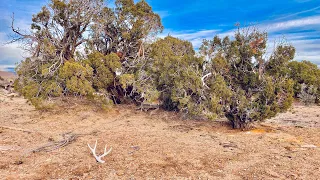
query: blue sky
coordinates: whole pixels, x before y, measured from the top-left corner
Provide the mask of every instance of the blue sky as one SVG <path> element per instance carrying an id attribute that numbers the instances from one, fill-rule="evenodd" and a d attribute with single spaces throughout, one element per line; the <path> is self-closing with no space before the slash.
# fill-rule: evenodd
<path id="1" fill-rule="evenodd" d="M 232 35 L 235 29 L 234 24 L 238 22 L 244 25 L 255 25 L 261 30 L 269 32 L 269 49 L 272 49 L 274 42 L 281 40 L 284 36 L 287 42 L 295 46 L 297 51 L 295 60 L 308 60 L 320 66 L 320 0 L 268 0 L 264 1 L 248 0 L 155 0 L 146 0 L 161 17 L 165 30 L 159 37 L 165 36 L 169 34 L 192 42 L 195 48 L 198 48 L 204 38 L 210 39 L 217 35 L 223 36 Z M 13 11 L 15 13 L 16 25 L 22 29 L 28 29 L 31 21 L 32 15 L 38 12 L 42 6 L 46 4 L 49 0 L 1 0 L 0 7 L 0 69 L 4 69 L 10 67 L 14 67 L 15 63 L 21 61 L 27 54 L 18 48 L 19 44 L 16 43 L 3 46 L 3 44 L 9 40 L 11 17 Z M 109 0 L 111 7 L 113 2 Z"/>

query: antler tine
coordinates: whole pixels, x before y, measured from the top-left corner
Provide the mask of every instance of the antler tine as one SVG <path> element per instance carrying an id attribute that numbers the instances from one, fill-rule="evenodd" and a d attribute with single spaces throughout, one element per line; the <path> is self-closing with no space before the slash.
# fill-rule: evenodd
<path id="1" fill-rule="evenodd" d="M 97 144 L 97 139 L 93 149 L 92 147 L 91 147 L 89 143 L 88 144 L 89 149 L 90 148 L 93 153 L 95 153 L 96 148 Z"/>
<path id="2" fill-rule="evenodd" d="M 97 144 L 97 140 L 96 140 L 94 148 L 94 150 L 96 150 Z"/>
<path id="3" fill-rule="evenodd" d="M 92 149 L 89 143 L 87 144 L 91 151 L 93 152 L 93 147 Z"/>
<path id="4" fill-rule="evenodd" d="M 112 151 L 112 146 L 108 151 L 107 153 L 107 145 L 105 145 L 104 154 L 99 157 L 103 157 L 107 155 Z"/>
<path id="5" fill-rule="evenodd" d="M 96 151 L 97 143 L 97 139 L 94 147 L 93 149 L 88 143 L 88 146 L 92 152 L 92 153 L 95 158 L 97 162 L 103 163 L 106 162 L 101 159 L 101 158 L 107 155 L 111 152 L 112 148 L 112 147 L 110 148 L 108 152 L 107 151 L 107 145 L 105 145 L 104 152 L 102 155 L 98 156 L 97 157 Z"/>

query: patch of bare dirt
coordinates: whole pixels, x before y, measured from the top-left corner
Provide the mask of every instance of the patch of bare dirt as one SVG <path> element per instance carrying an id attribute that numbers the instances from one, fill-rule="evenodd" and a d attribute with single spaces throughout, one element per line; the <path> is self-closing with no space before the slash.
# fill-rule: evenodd
<path id="1" fill-rule="evenodd" d="M 181 120 L 172 113 L 158 111 L 150 113 L 140 112 L 129 106 L 119 106 L 109 112 L 103 112 L 83 103 L 71 102 L 50 112 L 38 112 L 21 97 L 13 97 L 0 96 L 0 179 L 312 179 L 318 179 L 320 175 L 320 117 L 320 106 L 304 107 L 300 106 L 294 107 L 292 111 L 260 124 L 250 131 L 233 130 L 225 120 L 215 122 L 190 120 Z M 113 148 L 112 152 L 107 156 L 103 158 L 107 163 L 97 164 L 86 143 L 94 144 L 98 139 L 98 154 L 102 153 L 105 143 Z M 75 137 L 65 144 L 54 148 L 60 142 L 64 142 L 71 134 Z M 44 150 L 34 151 L 42 147 L 48 147 Z"/>
<path id="2" fill-rule="evenodd" d="M 0 77 L 4 78 L 5 79 L 12 80 L 16 78 L 18 76 L 13 73 L 4 71 L 0 71 Z"/>

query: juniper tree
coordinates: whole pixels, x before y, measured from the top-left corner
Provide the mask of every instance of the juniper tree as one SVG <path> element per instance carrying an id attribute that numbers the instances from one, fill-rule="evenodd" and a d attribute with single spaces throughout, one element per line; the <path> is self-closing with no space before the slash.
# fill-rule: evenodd
<path id="1" fill-rule="evenodd" d="M 97 16 L 92 27 L 92 32 L 90 38 L 90 48 L 95 50 L 105 55 L 112 53 L 117 53 L 124 67 L 122 70 L 123 73 L 134 72 L 138 63 L 145 54 L 144 46 L 149 38 L 154 36 L 161 32 L 163 28 L 159 14 L 154 13 L 148 3 L 143 0 L 136 3 L 132 0 L 115 0 L 115 9 L 104 7 Z"/>
<path id="2" fill-rule="evenodd" d="M 85 96 L 95 100 L 103 106 L 112 99 L 114 103 L 134 102 L 138 104 L 160 100 L 163 109 L 179 111 L 191 116 L 205 116 L 212 119 L 225 115 L 232 123 L 234 128 L 246 128 L 250 122 L 261 120 L 275 116 L 279 112 L 284 111 L 289 108 L 292 102 L 294 81 L 287 77 L 297 78 L 290 74 L 289 64 L 295 53 L 294 47 L 284 44 L 278 45 L 268 60 L 264 55 L 266 50 L 267 34 L 254 29 L 238 30 L 233 38 L 226 37 L 222 39 L 217 36 L 212 40 L 205 40 L 200 49 L 201 56 L 196 56 L 194 48 L 190 42 L 178 39 L 170 36 L 154 41 L 149 41 L 151 37 L 160 32 L 163 28 L 159 17 L 144 0 L 136 3 L 132 0 L 116 0 L 116 7 L 112 9 L 104 6 L 102 0 L 81 0 L 77 1 L 54 0 L 47 6 L 43 7 L 39 13 L 33 16 L 30 34 L 24 34 L 12 25 L 12 30 L 18 35 L 13 41 L 22 40 L 27 44 L 26 48 L 31 52 L 31 56 L 20 63 L 16 69 L 19 77 L 15 84 L 15 88 L 38 107 L 42 99 L 64 95 Z"/>
<path id="3" fill-rule="evenodd" d="M 153 12 L 151 7 L 143 0 L 136 3 L 132 0 L 117 0 L 115 3 L 116 7 L 113 9 L 106 7 L 100 12 L 94 22 L 90 36 L 90 42 L 88 46 L 89 51 L 95 51 L 105 55 L 115 53 L 119 56 L 120 68 L 118 65 L 116 70 L 119 75 L 115 78 L 115 69 L 113 69 L 113 75 L 108 78 L 113 78 L 113 85 L 104 86 L 112 96 L 116 103 L 119 103 L 133 100 L 134 102 L 139 103 L 146 100 L 157 99 L 152 94 L 156 92 L 146 73 L 145 68 L 147 63 L 148 55 L 147 47 L 150 45 L 150 40 L 163 29 L 159 15 Z M 99 76 L 97 71 L 95 71 L 94 76 Z"/>
<path id="4" fill-rule="evenodd" d="M 87 94 L 79 88 L 79 92 L 74 91 L 82 84 L 89 88 L 91 83 L 78 74 L 74 74 L 74 77 L 60 76 L 63 69 L 67 69 L 71 71 L 77 71 L 80 69 L 87 69 L 79 61 L 76 56 L 76 51 L 80 51 L 82 46 L 87 42 L 86 32 L 89 30 L 91 24 L 96 17 L 96 13 L 100 12 L 103 4 L 102 0 L 80 0 L 76 1 L 58 0 L 53 0 L 47 5 L 42 7 L 41 11 L 33 16 L 29 34 L 24 33 L 18 28 L 14 27 L 14 18 L 12 24 L 12 29 L 15 34 L 13 41 L 24 41 L 24 48 L 29 51 L 30 56 L 20 63 L 16 70 L 19 77 L 16 82 L 17 90 L 24 92 L 31 86 L 34 88 L 32 94 L 28 93 L 27 99 L 46 98 L 52 96 L 59 96 L 63 93 Z M 64 67 L 66 61 L 71 63 Z"/>
<path id="5" fill-rule="evenodd" d="M 77 95 L 86 96 L 98 91 L 117 98 L 118 100 L 122 100 L 126 92 L 127 88 L 134 89 L 127 82 L 125 86 L 123 82 L 127 78 L 139 79 L 143 76 L 137 76 L 140 72 L 141 67 L 145 60 L 144 46 L 147 38 L 161 31 L 162 27 L 160 18 L 144 0 L 134 4 L 133 0 L 117 0 L 115 9 L 108 8 L 104 5 L 102 0 L 80 0 L 76 1 L 62 0 L 52 0 L 49 4 L 43 7 L 39 13 L 33 16 L 32 23 L 29 34 L 26 34 L 18 28 L 14 27 L 14 18 L 12 24 L 12 29 L 15 34 L 15 38 L 11 41 L 24 41 L 24 48 L 30 52 L 30 56 L 20 63 L 16 70 L 19 77 L 16 83 L 16 89 L 21 92 L 31 90 L 36 92 L 28 94 L 27 99 L 45 98 L 53 96 L 68 95 L 72 94 Z M 73 72 L 78 72 L 82 71 L 81 75 L 71 73 L 73 77 L 61 75 L 61 72 L 66 70 Z M 83 85 L 85 89 L 79 87 Z M 80 88 L 77 93 L 76 88 Z M 82 69 L 86 69 L 87 73 Z"/>
<path id="6" fill-rule="evenodd" d="M 155 80 L 155 85 L 160 93 L 161 91 L 160 97 L 163 102 L 164 108 L 170 110 L 180 110 L 191 114 L 200 113 L 202 109 L 200 108 L 201 102 L 201 94 L 202 84 L 201 80 L 202 68 L 203 59 L 195 57 L 195 52 L 191 43 L 187 41 L 185 41 L 169 36 L 168 36 L 157 41 L 151 45 L 150 57 L 152 62 L 148 68 L 148 72 Z M 195 109 L 199 108 L 199 110 Z"/>
<path id="7" fill-rule="evenodd" d="M 267 34 L 253 29 L 238 29 L 233 40 L 228 37 L 221 39 L 217 36 L 212 40 L 205 40 L 199 51 L 209 60 L 206 65 L 205 69 L 205 73 L 211 73 L 207 80 L 209 82 L 214 82 L 223 77 L 225 83 L 221 88 L 225 94 L 218 91 L 213 91 L 210 97 L 210 101 L 215 101 L 215 104 L 221 107 L 226 117 L 231 121 L 234 128 L 246 128 L 251 122 L 261 120 L 272 117 L 277 113 L 290 107 L 292 100 L 292 81 L 279 75 L 281 69 L 287 65 L 287 62 L 293 58 L 294 48 L 290 46 L 279 46 L 270 59 L 264 59 L 263 56 L 266 50 Z M 215 89 L 215 86 L 211 86 L 208 91 Z"/>
<path id="8" fill-rule="evenodd" d="M 294 89 L 295 97 L 299 97 L 304 101 L 310 103 L 319 103 L 320 101 L 320 70 L 317 66 L 317 65 L 305 60 L 300 62 L 296 61 L 291 61 L 288 65 L 287 75 L 294 80 Z M 315 101 L 311 102 L 311 100 L 312 99 Z M 313 97 L 311 98 L 306 98 L 308 97 Z"/>

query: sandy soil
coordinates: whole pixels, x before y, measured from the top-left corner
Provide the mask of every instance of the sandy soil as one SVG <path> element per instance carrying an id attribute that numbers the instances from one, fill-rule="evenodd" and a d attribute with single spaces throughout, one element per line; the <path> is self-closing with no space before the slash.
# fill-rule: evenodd
<path id="1" fill-rule="evenodd" d="M 131 106 L 119 106 L 109 112 L 102 112 L 92 106 L 70 100 L 54 110 L 49 112 L 38 112 L 21 97 L 8 97 L 0 94 L 0 179 L 310 179 L 320 179 L 320 107 L 311 107 L 295 106 L 291 112 L 286 113 L 258 125 L 253 130 L 247 131 L 232 130 L 227 121 L 223 120 L 213 122 L 192 120 L 181 120 L 173 113 L 155 111 L 146 113 L 134 110 Z M 113 150 L 109 155 L 103 158 L 107 162 L 103 164 L 97 163 L 88 148 L 87 143 L 94 145 L 95 140 L 98 140 L 98 153 L 102 153 L 104 145 L 112 146 Z M 68 135 L 75 135 L 73 141 L 63 147 L 47 152 L 43 151 L 33 152 L 37 148 L 60 141 Z"/>
<path id="2" fill-rule="evenodd" d="M 6 79 L 11 80 L 15 79 L 17 77 L 14 73 L 2 71 L 0 71 L 0 75 L 1 77 Z"/>

